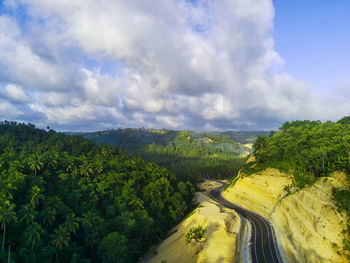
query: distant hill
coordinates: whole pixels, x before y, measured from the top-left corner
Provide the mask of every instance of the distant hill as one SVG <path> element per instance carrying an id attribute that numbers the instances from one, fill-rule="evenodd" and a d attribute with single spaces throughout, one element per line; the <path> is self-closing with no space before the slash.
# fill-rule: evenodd
<path id="1" fill-rule="evenodd" d="M 229 135 L 217 133 L 210 133 L 186 130 L 184 131 L 178 131 L 162 129 L 139 129 L 129 128 L 127 129 L 122 129 L 85 133 L 78 134 L 98 144 L 109 144 L 128 151 L 132 155 L 139 155 L 148 161 L 151 161 L 168 168 L 188 179 L 190 177 L 194 180 L 204 176 L 209 177 L 220 178 L 234 176 L 241 166 L 242 161 L 240 157 L 252 151 L 243 144 L 232 139 Z M 246 138 L 242 132 L 240 138 L 250 139 L 257 134 L 247 134 Z"/>
<path id="2" fill-rule="evenodd" d="M 217 134 L 221 134 L 229 136 L 231 139 L 237 142 L 239 142 L 243 144 L 253 144 L 256 140 L 259 135 L 264 135 L 262 136 L 268 137 L 270 133 L 270 131 L 224 131 L 226 132 L 219 133 Z"/>
<path id="3" fill-rule="evenodd" d="M 104 131 L 87 133 L 81 133 L 80 135 L 90 140 L 100 144 L 110 144 L 126 150 L 131 154 L 140 154 L 140 151 L 153 152 L 163 152 L 172 153 L 188 156 L 208 156 L 220 154 L 230 155 L 236 157 L 246 153 L 250 150 L 230 137 L 240 137 L 243 142 L 245 137 L 248 141 L 255 135 L 250 134 L 244 137 L 243 133 L 238 135 L 224 134 L 216 134 L 194 131 L 177 131 L 161 129 L 137 129 L 129 128 L 127 129 L 121 129 Z"/>
<path id="4" fill-rule="evenodd" d="M 131 157 L 111 146 L 97 145 L 79 136 L 69 136 L 51 130 L 47 131 L 35 128 L 34 124 L 27 124 L 5 121 L 0 123 L 0 217 L 2 246 L 7 248 L 0 255 L 0 262 L 78 262 L 82 263 L 109 262 L 128 263 L 139 262 L 140 257 L 151 247 L 167 236 L 167 232 L 185 215 L 190 207 L 195 188 L 188 182 L 179 182 L 173 173 L 152 163 L 148 163 L 136 156 Z"/>

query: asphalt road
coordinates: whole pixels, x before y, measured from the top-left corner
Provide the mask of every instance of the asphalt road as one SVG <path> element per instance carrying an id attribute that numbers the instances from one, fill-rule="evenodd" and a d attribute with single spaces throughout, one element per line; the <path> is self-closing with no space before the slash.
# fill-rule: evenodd
<path id="1" fill-rule="evenodd" d="M 234 209 L 240 216 L 245 218 L 250 221 L 252 226 L 251 233 L 250 246 L 252 258 L 252 263 L 283 263 L 277 247 L 276 239 L 274 233 L 274 231 L 270 223 L 264 218 L 258 214 L 249 210 L 243 208 L 229 201 L 222 197 L 221 193 L 227 184 L 228 183 L 220 182 L 222 185 L 219 187 L 210 191 L 212 198 L 227 208 Z"/>

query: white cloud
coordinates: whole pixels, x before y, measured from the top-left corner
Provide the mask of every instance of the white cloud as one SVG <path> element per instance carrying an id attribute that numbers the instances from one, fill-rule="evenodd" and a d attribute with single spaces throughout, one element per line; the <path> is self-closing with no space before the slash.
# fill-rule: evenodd
<path id="1" fill-rule="evenodd" d="M 31 107 L 34 111 L 37 111 L 47 115 L 49 121 L 52 122 L 56 122 L 59 124 L 68 124 L 74 121 L 79 120 L 83 120 L 90 121 L 95 119 L 97 117 L 93 115 L 94 109 L 88 105 L 73 106 L 59 107 L 46 107 L 42 105 L 32 104 Z"/>
<path id="2" fill-rule="evenodd" d="M 8 99 L 14 102 L 24 103 L 27 102 L 31 101 L 31 98 L 23 91 L 22 87 L 18 86 L 19 85 L 7 84 L 2 92 L 0 89 L 0 96 L 1 94 L 4 96 Z"/>
<path id="3" fill-rule="evenodd" d="M 286 120 L 295 119 L 337 119 L 349 110 L 346 104 L 324 98 L 317 94 L 307 84 L 295 80 L 287 74 L 272 74 L 270 69 L 284 63 L 274 49 L 274 42 L 271 32 L 273 25 L 274 8 L 271 0 L 197 0 L 195 4 L 184 0 L 121 0 L 117 1 L 107 0 L 63 0 L 57 1 L 35 0 L 8 1 L 8 6 L 22 5 L 28 12 L 28 23 L 19 27 L 14 18 L 4 15 L 0 16 L 0 81 L 18 84 L 32 93 L 31 110 L 46 116 L 50 123 L 64 125 L 75 129 L 74 125 L 91 125 L 95 129 L 112 125 L 123 126 L 147 126 L 179 128 L 202 128 L 219 129 L 248 128 L 255 129 L 276 127 Z M 108 69 L 103 73 L 104 64 L 119 65 L 117 70 Z M 95 61 L 93 66 L 87 66 L 85 62 L 91 59 Z M 336 104 L 326 110 L 330 103 Z M 23 104 L 29 102 L 22 97 Z"/>
<path id="4" fill-rule="evenodd" d="M 47 33 L 47 37 L 44 43 L 40 43 L 41 46 L 35 48 L 34 42 L 39 38 L 36 34 L 45 34 L 45 30 L 29 32 L 34 35 L 26 36 L 13 18 L 6 15 L 0 15 L 0 77 L 2 81 L 17 83 L 24 87 L 34 90 L 66 90 L 77 86 L 77 79 L 74 75 L 81 77 L 77 71 L 68 64 L 62 64 L 58 61 L 52 61 L 48 54 L 45 54 L 44 49 L 49 48 L 50 37 L 51 33 Z M 54 55 L 56 46 L 52 46 L 49 53 Z"/>
<path id="5" fill-rule="evenodd" d="M 19 110 L 13 105 L 7 101 L 0 99 L 0 118 L 5 119 L 16 119 L 22 115 L 22 112 Z"/>

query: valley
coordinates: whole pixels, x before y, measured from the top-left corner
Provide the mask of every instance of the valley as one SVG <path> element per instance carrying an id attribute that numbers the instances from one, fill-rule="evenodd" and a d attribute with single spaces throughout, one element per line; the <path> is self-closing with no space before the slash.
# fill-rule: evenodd
<path id="1" fill-rule="evenodd" d="M 230 240 L 236 240 L 235 246 L 229 251 L 222 250 L 221 258 L 230 258 L 230 262 L 335 262 L 348 262 L 350 258 L 349 251 L 349 188 L 350 184 L 349 175 L 349 151 L 347 147 L 350 131 L 346 117 L 335 123 L 327 123 L 304 121 L 298 121 L 284 124 L 277 133 L 273 133 L 268 137 L 259 137 L 255 143 L 254 150 L 236 177 L 228 184 L 216 184 L 216 189 L 207 189 L 207 197 L 211 193 L 216 205 L 222 209 L 233 208 L 236 214 L 233 218 L 242 225 L 238 236 L 225 236 Z M 211 240 L 209 238 L 191 245 L 209 249 Z M 266 225 L 266 230 L 255 231 L 258 225 Z M 195 258 L 183 262 L 206 262 Z M 184 237 L 187 230 L 182 227 L 182 234 Z M 176 242 L 183 243 L 183 238 L 178 238 Z M 177 262 L 168 257 L 167 262 Z M 261 242 L 255 243 L 255 239 L 261 239 Z M 236 243 L 239 235 L 241 243 Z M 212 262 L 222 262 L 217 258 Z M 174 242 L 173 246 L 177 247 L 178 243 Z M 229 233 L 229 227 L 224 230 Z M 231 258 L 233 252 L 235 257 Z"/>
<path id="2" fill-rule="evenodd" d="M 349 229 L 350 163 L 349 154 L 350 124 L 347 116 L 337 122 L 302 121 L 286 122 L 278 131 L 256 137 L 253 149 L 234 141 L 227 135 L 218 135 L 202 132 L 132 129 L 84 134 L 88 138 L 38 129 L 33 125 L 5 121 L 0 124 L 0 174 L 2 179 L 0 213 L 3 232 L 3 247 L 1 259 L 11 257 L 22 262 L 28 262 L 34 256 L 38 262 L 44 262 L 47 257 L 56 262 L 166 262 L 292 262 L 307 262 L 346 263 L 350 257 Z M 115 141 L 126 146 L 122 149 L 113 146 Z M 16 238 L 22 231 L 26 238 Z M 46 252 L 44 257 L 41 253 L 43 248 Z M 151 158 L 151 163 L 142 159 Z"/>
<path id="3" fill-rule="evenodd" d="M 259 135 L 266 135 L 270 132 L 230 132 L 214 133 L 194 131 L 183 131 L 147 129 L 118 129 L 106 131 L 87 133 L 77 133 L 80 135 L 96 143 L 112 145 L 120 149 L 124 149 L 131 155 L 139 155 L 147 161 L 153 162 L 170 170 L 176 173 L 178 177 L 184 180 L 190 180 L 193 184 L 198 180 L 212 178 L 221 179 L 235 177 L 245 161 L 242 157 L 248 154 L 252 151 L 251 144 Z"/>
<path id="4" fill-rule="evenodd" d="M 58 0 L 0 0 L 0 263 L 350 263 L 350 0 L 337 1 L 273 0 Z"/>

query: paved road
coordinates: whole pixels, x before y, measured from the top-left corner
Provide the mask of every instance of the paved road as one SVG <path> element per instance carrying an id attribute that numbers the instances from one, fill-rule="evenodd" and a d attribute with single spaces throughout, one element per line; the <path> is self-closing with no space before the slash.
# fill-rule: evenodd
<path id="1" fill-rule="evenodd" d="M 276 240 L 273 229 L 269 222 L 264 218 L 258 214 L 249 210 L 243 208 L 229 201 L 222 197 L 221 193 L 227 184 L 228 183 L 220 182 L 222 185 L 219 187 L 210 191 L 210 194 L 213 198 L 215 200 L 224 206 L 228 208 L 233 209 L 241 216 L 249 220 L 252 226 L 251 233 L 250 246 L 252 258 L 252 263 L 281 263 L 283 262 L 279 253 L 277 246 Z"/>

